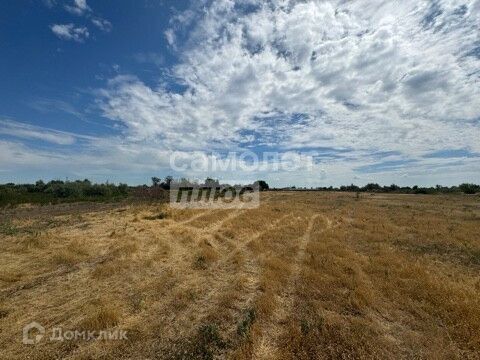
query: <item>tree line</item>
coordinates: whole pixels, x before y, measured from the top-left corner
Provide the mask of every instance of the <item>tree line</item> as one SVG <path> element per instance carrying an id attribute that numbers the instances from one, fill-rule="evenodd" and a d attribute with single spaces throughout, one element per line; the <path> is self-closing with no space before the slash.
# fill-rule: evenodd
<path id="1" fill-rule="evenodd" d="M 165 190 L 168 190 L 172 187 L 178 188 L 181 187 L 194 187 L 192 188 L 205 187 L 213 188 L 220 187 L 229 187 L 240 188 L 246 186 L 250 186 L 259 189 L 260 191 L 264 191 L 269 190 L 269 185 L 263 180 L 258 180 L 251 184 L 246 185 L 236 184 L 233 185 L 225 183 L 221 183 L 220 180 L 208 177 L 203 181 L 195 180 L 191 180 L 186 178 L 176 179 L 168 175 L 162 182 L 162 178 L 154 177 L 151 178 L 153 188 L 154 187 L 159 187 Z"/>
<path id="2" fill-rule="evenodd" d="M 395 184 L 387 186 L 382 186 L 376 183 L 370 183 L 363 186 L 358 186 L 353 184 L 336 187 L 331 186 L 327 187 L 321 187 L 309 188 L 301 187 L 299 188 L 294 186 L 285 188 L 276 188 L 272 190 L 305 190 L 328 191 L 353 192 L 367 192 L 390 193 L 417 194 L 445 194 L 456 193 L 473 194 L 480 193 L 480 185 L 468 183 L 464 183 L 457 186 L 448 187 L 448 186 L 437 185 L 433 187 L 405 186 L 399 186 Z"/>
<path id="3" fill-rule="evenodd" d="M 184 178 L 175 180 L 172 176 L 168 176 L 163 179 L 156 177 L 151 178 L 151 186 L 130 186 L 126 184 L 94 183 L 87 179 L 83 180 L 69 181 L 54 180 L 47 182 L 40 180 L 33 184 L 17 184 L 11 183 L 0 185 L 0 207 L 8 204 L 33 203 L 45 204 L 50 203 L 86 201 L 114 201 L 129 197 L 150 198 L 166 198 L 164 194 L 173 186 L 214 187 L 223 186 L 242 187 L 242 185 L 236 185 L 221 184 L 219 180 L 207 177 L 204 181 L 192 181 Z M 464 183 L 457 186 L 445 186 L 437 185 L 433 187 L 405 186 L 399 186 L 394 184 L 387 186 L 382 186 L 376 183 L 370 183 L 363 186 L 351 185 L 335 187 L 331 186 L 325 187 L 306 188 L 302 187 L 271 188 L 265 180 L 258 180 L 249 185 L 257 188 L 261 191 L 271 190 L 276 191 L 292 190 L 301 191 L 326 191 L 386 193 L 421 194 L 445 194 L 456 193 L 473 194 L 480 193 L 480 185 L 469 183 Z"/>
<path id="4" fill-rule="evenodd" d="M 69 181 L 53 180 L 46 183 L 40 179 L 34 184 L 17 184 L 11 183 L 0 185 L 0 205 L 27 203 L 36 203 L 40 204 L 66 202 L 85 201 L 109 201 L 124 198 L 129 195 L 129 186 L 125 184 L 116 185 L 107 182 L 102 184 L 92 183 L 89 179 L 83 180 Z"/>

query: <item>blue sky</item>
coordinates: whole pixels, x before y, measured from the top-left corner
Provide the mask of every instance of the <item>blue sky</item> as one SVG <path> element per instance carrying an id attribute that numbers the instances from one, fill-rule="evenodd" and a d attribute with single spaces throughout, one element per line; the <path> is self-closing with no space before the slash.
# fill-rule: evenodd
<path id="1" fill-rule="evenodd" d="M 1 46 L 0 69 L 2 81 L 0 88 L 0 103 L 2 115 L 14 119 L 23 119 L 29 123 L 61 130 L 88 133 L 95 135 L 108 133 L 109 123 L 101 119 L 100 113 L 95 113 L 91 101 L 91 91 L 104 85 L 104 81 L 120 73 L 133 73 L 148 83 L 157 81 L 158 65 L 168 67 L 176 61 L 176 55 L 169 51 L 164 34 L 169 25 L 169 19 L 175 9 L 166 3 L 154 1 L 126 1 L 112 2 L 102 1 L 87 3 L 92 10 L 81 16 L 66 10 L 65 6 L 74 5 L 73 1 L 39 1 L 4 2 L 1 6 L 0 20 L 1 28 Z M 88 28 L 89 37 L 81 36 L 78 41 L 66 39 L 55 35 L 51 29 L 54 24 L 72 24 L 77 28 Z M 98 17 L 112 24 L 110 29 L 101 30 L 91 22 Z M 182 9 L 182 1 L 174 1 L 175 8 Z M 78 120 L 81 113 L 89 122 Z"/>
<path id="2" fill-rule="evenodd" d="M 214 177 L 239 182 L 263 178 L 275 185 L 320 186 L 370 182 L 429 185 L 480 181 L 480 0 L 436 0 L 391 2 L 377 1 L 293 1 L 284 0 L 152 1 L 34 0 L 1 2 L 0 13 L 0 182 L 30 182 L 39 179 L 90 178 L 96 181 L 120 181 L 136 184 L 148 182 L 151 176 Z M 230 152 L 250 151 L 262 158 L 265 152 L 279 155 L 266 161 L 272 166 L 245 171 L 236 169 L 175 171 L 169 164 L 174 153 L 187 162 L 209 154 L 223 159 Z M 290 160 L 299 166 L 285 171 L 274 166 Z"/>

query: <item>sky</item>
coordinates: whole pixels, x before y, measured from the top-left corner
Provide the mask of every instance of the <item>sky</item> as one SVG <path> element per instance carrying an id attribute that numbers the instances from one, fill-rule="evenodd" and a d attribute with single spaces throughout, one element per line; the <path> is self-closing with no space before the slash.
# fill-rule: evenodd
<path id="1" fill-rule="evenodd" d="M 348 184 L 452 185 L 464 182 L 480 182 L 480 0 L 408 0 L 398 1 L 256 0 L 138 1 L 49 0 L 2 1 L 0 5 L 0 183 L 60 179 L 85 179 L 136 184 L 149 183 L 151 176 L 199 178 L 209 176 L 236 183 L 265 179 L 271 186 L 324 186 Z M 231 159 L 236 153 L 237 166 L 219 167 L 211 164 Z"/>

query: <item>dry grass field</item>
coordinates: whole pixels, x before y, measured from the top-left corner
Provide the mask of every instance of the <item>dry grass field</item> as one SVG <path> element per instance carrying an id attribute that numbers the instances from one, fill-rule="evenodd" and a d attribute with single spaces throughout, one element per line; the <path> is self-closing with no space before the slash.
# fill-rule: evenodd
<path id="1" fill-rule="evenodd" d="M 261 208 L 246 210 L 174 210 L 165 205 L 129 204 L 58 207 L 24 208 L 0 212 L 0 359 L 202 359 L 217 358 L 240 359 L 364 359 L 368 358 L 443 359 L 480 359 L 480 200 L 479 196 L 363 195 L 311 192 L 262 193 Z M 22 345 L 22 327 L 33 320 L 49 329 L 56 327 L 81 330 L 120 329 L 127 331 L 128 340 L 51 341 L 46 337 L 34 345 Z"/>

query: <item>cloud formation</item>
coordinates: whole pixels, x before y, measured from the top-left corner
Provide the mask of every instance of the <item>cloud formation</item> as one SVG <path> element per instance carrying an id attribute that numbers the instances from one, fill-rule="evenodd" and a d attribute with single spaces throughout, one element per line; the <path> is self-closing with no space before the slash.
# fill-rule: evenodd
<path id="1" fill-rule="evenodd" d="M 160 138 L 166 145 L 184 148 L 242 145 L 250 139 L 284 148 L 327 147 L 375 151 L 396 151 L 407 156 L 418 156 L 424 153 L 444 148 L 480 150 L 478 120 L 480 116 L 479 57 L 475 55 L 479 31 L 478 1 L 406 1 L 398 2 L 290 1 L 220 0 L 198 2 L 172 21 L 172 28 L 166 33 L 168 42 L 177 50 L 182 61 L 172 69 L 177 84 L 185 91 L 174 91 L 162 87 L 152 88 L 133 76 L 123 76 L 112 79 L 102 93 L 102 106 L 105 116 L 124 124 L 130 137 L 137 139 Z"/>
<path id="2" fill-rule="evenodd" d="M 70 13 L 79 16 L 83 16 L 90 20 L 95 27 L 104 32 L 110 32 L 113 27 L 110 21 L 95 14 L 90 6 L 88 5 L 86 0 L 74 0 L 65 5 L 64 4 L 64 9 Z M 55 24 L 50 27 L 53 33 L 58 37 L 65 40 L 73 40 L 79 42 L 85 41 L 90 35 L 88 28 L 85 26 L 78 26 L 70 23 L 68 24 Z M 47 7 L 51 8 L 57 4 L 54 0 L 43 1 Z"/>
<path id="3" fill-rule="evenodd" d="M 165 60 L 161 53 L 147 52 L 141 52 L 136 54 L 132 57 L 139 63 L 146 64 L 151 64 L 155 65 L 158 67 L 164 66 Z"/>
<path id="4" fill-rule="evenodd" d="M 105 19 L 98 17 L 93 17 L 92 16 L 91 21 L 96 27 L 105 32 L 109 32 L 112 30 L 112 26 L 111 22 Z"/>
<path id="5" fill-rule="evenodd" d="M 65 40 L 72 40 L 78 42 L 83 42 L 90 36 L 88 29 L 85 27 L 78 27 L 71 23 L 69 24 L 54 24 L 50 26 L 53 33 L 59 38 Z"/>
<path id="6" fill-rule="evenodd" d="M 0 134 L 12 136 L 19 138 L 39 140 L 60 145 L 71 145 L 75 142 L 75 138 L 72 134 L 55 130 L 43 128 L 6 119 L 0 119 Z"/>
<path id="7" fill-rule="evenodd" d="M 69 12 L 76 15 L 83 15 L 86 13 L 91 11 L 91 9 L 87 4 L 86 0 L 73 0 L 73 3 L 70 5 L 65 5 L 65 9 Z"/>

